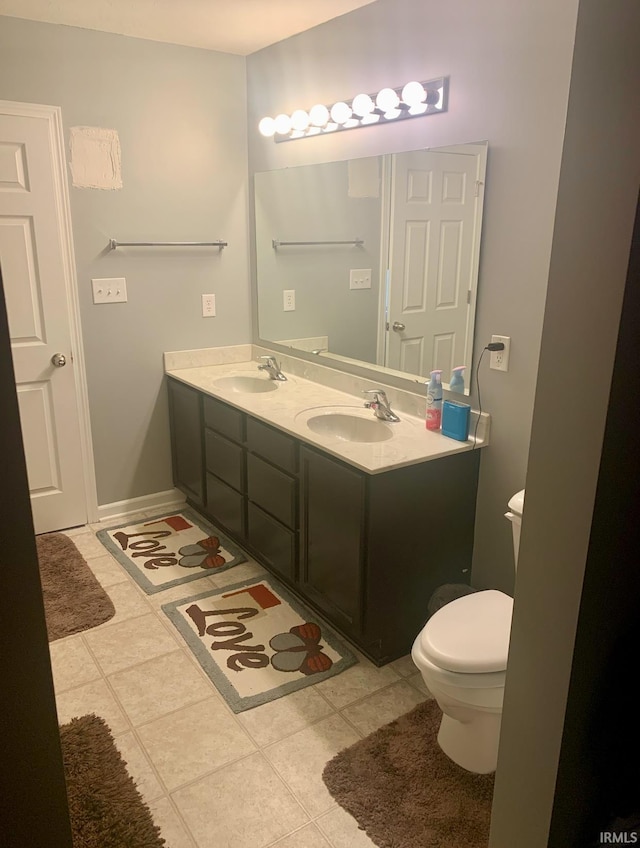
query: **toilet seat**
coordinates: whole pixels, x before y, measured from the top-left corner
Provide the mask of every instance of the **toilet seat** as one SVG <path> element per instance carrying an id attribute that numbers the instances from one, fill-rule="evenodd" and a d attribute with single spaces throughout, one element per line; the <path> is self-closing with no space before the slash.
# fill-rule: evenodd
<path id="1" fill-rule="evenodd" d="M 477 674 L 481 675 L 506 671 L 510 635 L 513 601 L 511 597 L 496 590 L 486 590 L 458 598 L 443 607 L 432 616 L 416 639 L 423 657 L 431 664 L 442 670 L 460 674 Z"/>

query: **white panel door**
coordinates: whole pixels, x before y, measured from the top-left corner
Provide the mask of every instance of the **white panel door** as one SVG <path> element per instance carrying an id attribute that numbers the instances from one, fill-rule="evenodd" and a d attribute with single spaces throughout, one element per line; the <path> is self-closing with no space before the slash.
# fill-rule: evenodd
<path id="1" fill-rule="evenodd" d="M 392 221 L 390 242 L 389 321 L 387 367 L 425 376 L 433 369 L 443 370 L 443 382 L 447 382 L 452 368 L 466 362 L 466 336 L 470 305 L 468 295 L 475 272 L 474 257 L 477 182 L 477 157 L 470 155 L 424 150 L 392 157 Z"/>
<path id="2" fill-rule="evenodd" d="M 51 116 L 23 116 L 5 113 L 0 108 L 0 265 L 7 304 L 13 358 L 35 529 L 40 533 L 86 523 L 87 513 L 80 419 L 71 338 L 69 298 L 64 253 L 59 165 L 55 155 Z"/>

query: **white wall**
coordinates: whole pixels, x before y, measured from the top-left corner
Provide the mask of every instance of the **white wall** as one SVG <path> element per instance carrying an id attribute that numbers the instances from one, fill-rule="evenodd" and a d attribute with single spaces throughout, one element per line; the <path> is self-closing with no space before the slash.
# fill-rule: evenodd
<path id="1" fill-rule="evenodd" d="M 249 165 L 252 172 L 294 165 L 488 139 L 489 147 L 475 338 L 475 363 L 493 333 L 512 337 L 509 373 L 489 372 L 486 356 L 481 369 L 482 407 L 492 414 L 492 444 L 482 454 L 476 529 L 473 583 L 513 590 L 513 562 L 510 527 L 503 517 L 509 496 L 524 486 L 563 136 L 578 2 L 490 0 L 479 5 L 460 0 L 439 3 L 428 0 L 382 0 L 247 57 L 249 136 Z M 261 117 L 351 97 L 360 91 L 373 92 L 386 85 L 398 86 L 411 79 L 425 80 L 445 75 L 451 78 L 449 112 L 441 115 L 281 144 L 260 137 L 256 127 Z M 478 394 L 473 374 L 471 401 L 477 405 Z"/>
<path id="2" fill-rule="evenodd" d="M 115 191 L 71 188 L 71 203 L 98 490 L 99 505 L 166 490 L 172 486 L 167 407 L 163 378 L 162 351 L 249 342 L 251 334 L 248 268 L 247 163 L 245 103 L 245 60 L 241 57 L 74 28 L 0 17 L 0 99 L 61 105 L 66 139 L 72 126 L 99 126 L 118 130 L 122 151 L 123 189 Z M 229 241 L 224 252 L 208 249 L 134 249 L 110 252 L 105 249 L 110 238 L 126 241 Z M 91 295 L 91 277 L 125 276 L 129 301 L 124 305 L 94 306 Z M 216 293 L 218 318 L 201 318 L 201 293 Z"/>

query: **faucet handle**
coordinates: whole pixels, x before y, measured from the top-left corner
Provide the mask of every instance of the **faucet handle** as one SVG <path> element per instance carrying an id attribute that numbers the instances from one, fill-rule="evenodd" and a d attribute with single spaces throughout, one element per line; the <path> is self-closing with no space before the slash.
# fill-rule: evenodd
<path id="1" fill-rule="evenodd" d="M 276 363 L 275 356 L 271 355 L 261 355 L 256 358 L 259 360 L 265 360 L 269 362 L 270 361 Z"/>
<path id="2" fill-rule="evenodd" d="M 381 389 L 375 389 L 373 390 L 363 390 L 363 394 L 370 394 L 374 396 L 373 400 L 376 401 L 381 400 L 386 403 L 387 399 L 386 392 Z"/>

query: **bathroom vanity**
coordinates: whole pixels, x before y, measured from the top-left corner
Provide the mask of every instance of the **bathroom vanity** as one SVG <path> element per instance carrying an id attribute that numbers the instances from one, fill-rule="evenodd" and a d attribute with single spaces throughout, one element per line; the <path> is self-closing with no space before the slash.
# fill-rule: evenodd
<path id="1" fill-rule="evenodd" d="M 353 398 L 316 386 L 316 393 L 301 379 L 255 395 L 216 388 L 215 374 L 224 372 L 224 368 L 167 371 L 174 483 L 185 494 L 189 503 L 213 522 L 379 665 L 406 654 L 426 619 L 428 601 L 435 588 L 444 583 L 469 583 L 471 565 L 479 452 L 407 422 L 386 442 L 355 445 L 307 432 L 295 408 L 310 407 L 320 388 L 324 399 Z M 428 459 L 408 462 L 405 448 L 392 447 L 397 433 L 398 440 L 415 441 L 418 451 L 430 443 Z"/>

